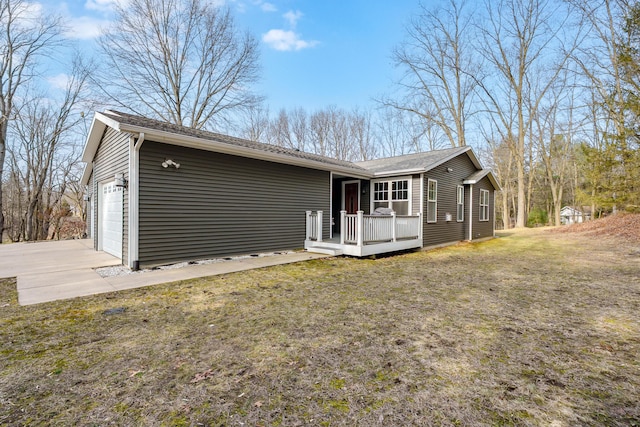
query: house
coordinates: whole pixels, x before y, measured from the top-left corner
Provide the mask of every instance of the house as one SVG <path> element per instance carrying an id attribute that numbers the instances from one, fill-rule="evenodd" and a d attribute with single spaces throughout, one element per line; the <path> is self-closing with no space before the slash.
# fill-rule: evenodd
<path id="1" fill-rule="evenodd" d="M 88 234 L 94 239 L 94 248 L 121 258 L 123 263 L 133 269 L 187 260 L 299 248 L 322 252 L 360 256 L 494 236 L 494 190 L 499 187 L 491 172 L 483 168 L 469 146 L 356 163 L 342 161 L 299 151 L 169 124 L 115 111 L 95 114 L 82 156 L 86 165 L 82 180 L 88 195 Z"/>
<path id="2" fill-rule="evenodd" d="M 588 207 L 583 207 L 580 209 L 574 207 L 568 206 L 564 206 L 560 212 L 560 220 L 562 225 L 567 225 L 577 223 L 581 223 L 590 220 L 591 216 L 591 209 Z"/>

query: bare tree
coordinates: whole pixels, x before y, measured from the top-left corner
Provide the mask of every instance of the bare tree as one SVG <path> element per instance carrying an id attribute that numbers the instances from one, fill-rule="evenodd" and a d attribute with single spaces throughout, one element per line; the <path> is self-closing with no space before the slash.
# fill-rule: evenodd
<path id="1" fill-rule="evenodd" d="M 515 193 L 516 181 L 514 174 L 513 161 L 513 155 L 507 144 L 498 136 L 491 134 L 484 134 L 486 145 L 485 149 L 486 155 L 484 157 L 487 166 L 491 168 L 501 186 L 501 190 L 495 195 L 499 199 L 496 203 L 496 216 L 502 220 L 503 229 L 507 229 L 511 228 L 512 222 L 512 215 L 515 205 L 513 197 Z"/>
<path id="2" fill-rule="evenodd" d="M 487 19 L 482 29 L 482 44 L 480 50 L 494 74 L 480 83 L 483 100 L 496 129 L 501 132 L 503 140 L 512 152 L 514 163 L 517 173 L 517 194 L 516 227 L 525 227 L 527 220 L 528 205 L 527 190 L 527 164 L 531 154 L 528 150 L 531 146 L 529 139 L 533 120 L 538 109 L 564 67 L 577 42 L 577 32 L 565 41 L 562 31 L 570 22 L 570 11 L 561 3 L 551 0 L 508 0 L 492 1 L 486 0 Z"/>
<path id="3" fill-rule="evenodd" d="M 290 111 L 289 115 L 290 131 L 293 133 L 292 138 L 296 143 L 296 148 L 301 151 L 305 151 L 307 148 L 309 136 L 309 125 L 308 114 L 301 106 Z"/>
<path id="4" fill-rule="evenodd" d="M 116 21 L 100 40 L 105 63 L 100 69 L 104 72 L 96 82 L 112 103 L 141 115 L 149 115 L 167 122 L 199 129 L 220 126 L 229 120 L 231 113 L 254 106 L 261 99 L 249 91 L 249 87 L 257 80 L 259 72 L 259 54 L 257 41 L 248 33 L 239 34 L 228 9 L 205 0 L 131 0 L 118 7 Z"/>
<path id="5" fill-rule="evenodd" d="M 471 23 L 471 13 L 467 12 L 465 0 L 449 0 L 446 8 L 432 9 L 421 3 L 421 11 L 407 28 L 407 40 L 392 52 L 395 62 L 405 70 L 404 78 L 399 83 L 407 95 L 401 100 L 385 100 L 385 104 L 416 114 L 423 119 L 428 127 L 433 123 L 441 129 L 452 147 L 466 146 L 466 128 L 468 120 L 473 113 L 473 100 L 481 67 L 474 57 L 471 43 L 475 29 Z"/>
<path id="6" fill-rule="evenodd" d="M 596 2 L 581 2 L 576 0 L 571 2 L 580 12 L 585 22 L 590 24 L 590 37 L 587 43 L 574 54 L 574 59 L 589 82 L 592 93 L 591 119 L 594 125 L 591 146 L 585 148 L 585 153 L 594 166 L 585 171 L 590 180 L 592 207 L 605 207 L 615 212 L 619 204 L 636 209 L 640 202 L 637 183 L 640 178 L 640 162 L 638 128 L 638 119 L 640 112 L 638 93 L 640 86 L 640 60 L 638 54 L 638 35 L 640 27 L 640 6 L 637 1 L 625 0 L 603 0 Z"/>
<path id="7" fill-rule="evenodd" d="M 565 200 L 564 191 L 571 185 L 572 174 L 575 164 L 575 149 L 574 138 L 581 125 L 577 116 L 581 107 L 576 100 L 578 88 L 574 78 L 570 78 L 568 74 L 576 75 L 568 70 L 558 79 L 556 87 L 550 90 L 546 105 L 538 110 L 534 117 L 533 122 L 532 138 L 535 144 L 535 148 L 543 167 L 545 175 L 545 183 L 551 194 L 551 203 L 549 211 L 552 216 L 554 225 L 560 225 L 560 211 Z"/>
<path id="8" fill-rule="evenodd" d="M 370 112 L 365 112 L 355 109 L 349 114 L 349 130 L 353 143 L 356 147 L 357 151 L 356 159 L 363 161 L 369 160 L 375 157 L 377 151 L 375 145 L 373 131 L 373 126 Z"/>
<path id="9" fill-rule="evenodd" d="M 244 125 L 241 131 L 240 136 L 251 141 L 268 142 L 267 138 L 269 137 L 269 112 L 268 108 L 264 108 L 260 105 L 255 105 L 255 106 L 248 108 L 245 112 L 242 122 Z"/>
<path id="10" fill-rule="evenodd" d="M 312 151 L 316 154 L 324 156 L 331 156 L 330 137 L 330 130 L 331 124 L 329 115 L 324 109 L 311 114 L 310 116 L 309 131 Z"/>
<path id="11" fill-rule="evenodd" d="M 15 175 L 19 178 L 17 182 L 24 192 L 24 240 L 46 239 L 52 219 L 52 214 L 59 205 L 66 191 L 70 174 L 77 168 L 80 152 L 78 140 L 72 134 L 75 127 L 82 119 L 81 115 L 75 110 L 88 77 L 89 69 L 77 62 L 70 77 L 63 97 L 59 104 L 55 104 L 44 96 L 39 95 L 24 104 L 12 125 L 12 133 L 15 141 L 9 148 Z"/>
<path id="12" fill-rule="evenodd" d="M 8 127 L 15 114 L 16 100 L 22 87 L 31 80 L 34 74 L 34 68 L 38 57 L 45 55 L 58 43 L 61 27 L 59 18 L 48 15 L 41 15 L 34 12 L 32 4 L 21 0 L 0 0 L 0 132 L 0 244 L 5 227 L 2 188 L 3 176 L 7 142 Z"/>
<path id="13" fill-rule="evenodd" d="M 276 145 L 288 148 L 296 148 L 291 137 L 292 135 L 289 124 L 289 117 L 285 109 L 281 109 L 277 116 L 270 124 L 269 128 L 271 141 Z"/>

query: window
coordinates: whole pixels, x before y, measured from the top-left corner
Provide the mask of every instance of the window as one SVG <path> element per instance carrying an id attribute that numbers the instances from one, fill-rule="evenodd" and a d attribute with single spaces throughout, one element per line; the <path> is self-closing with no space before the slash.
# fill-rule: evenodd
<path id="1" fill-rule="evenodd" d="M 409 201 L 408 180 L 399 180 L 397 181 L 392 181 L 392 189 L 391 193 L 392 209 L 399 215 L 409 215 Z"/>
<path id="2" fill-rule="evenodd" d="M 479 220 L 482 221 L 488 221 L 489 219 L 489 192 L 490 191 L 481 189 L 480 192 L 480 205 Z"/>
<path id="3" fill-rule="evenodd" d="M 373 182 L 373 209 L 381 207 L 393 209 L 397 215 L 409 215 L 409 196 L 410 192 L 409 187 L 409 180 L 403 179 L 401 180 Z"/>
<path id="4" fill-rule="evenodd" d="M 457 217 L 457 221 L 460 222 L 464 221 L 464 187 L 462 186 L 457 186 Z"/>
<path id="5" fill-rule="evenodd" d="M 373 208 L 374 210 L 379 207 L 388 207 L 389 203 L 388 202 L 389 198 L 388 189 L 388 182 L 374 182 L 374 197 Z"/>
<path id="6" fill-rule="evenodd" d="M 437 222 L 437 181 L 429 179 L 428 181 L 428 185 L 427 222 Z"/>

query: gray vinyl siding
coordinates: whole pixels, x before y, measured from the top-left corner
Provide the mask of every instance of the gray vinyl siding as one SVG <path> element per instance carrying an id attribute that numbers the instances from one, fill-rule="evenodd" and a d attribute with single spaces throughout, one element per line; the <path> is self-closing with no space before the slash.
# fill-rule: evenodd
<path id="1" fill-rule="evenodd" d="M 421 188 L 420 181 L 420 175 L 414 175 L 412 178 L 412 192 L 411 196 L 412 210 L 411 214 L 414 215 L 420 213 L 420 192 Z"/>
<path id="2" fill-rule="evenodd" d="M 94 215 L 92 219 L 94 226 L 93 230 L 94 248 L 98 249 L 98 212 L 99 202 L 101 195 L 98 191 L 99 184 L 113 180 L 116 173 L 123 173 L 126 179 L 129 180 L 128 173 L 129 161 L 128 156 L 129 134 L 118 132 L 108 126 L 94 157 L 93 177 L 92 184 L 92 191 L 95 196 L 94 201 Z M 123 261 L 128 260 L 128 190 L 124 188 L 122 192 L 123 200 L 123 240 L 122 257 Z"/>
<path id="3" fill-rule="evenodd" d="M 423 205 L 425 211 L 423 217 L 423 243 L 425 247 L 464 240 L 468 237 L 468 208 L 469 186 L 465 185 L 465 222 L 456 222 L 457 203 L 456 205 L 457 186 L 463 184 L 463 180 L 477 170 L 467 155 L 463 154 L 429 171 L 424 174 L 424 184 Z M 428 197 L 428 179 L 437 180 L 437 223 L 427 223 Z M 447 212 L 452 215 L 452 220 L 448 222 L 445 220 Z M 451 168 L 452 172 L 447 172 L 447 168 Z"/>
<path id="4" fill-rule="evenodd" d="M 371 212 L 371 185 L 370 181 L 361 180 L 360 183 L 361 189 L 360 187 L 361 192 L 360 199 L 360 209 L 363 210 L 365 215 L 369 215 Z"/>
<path id="5" fill-rule="evenodd" d="M 329 234 L 331 181 L 329 172 L 170 145 L 146 140 L 140 149 L 139 204 L 139 261 L 141 267 L 194 259 L 302 248 L 305 237 L 305 211 L 324 210 L 323 237 L 328 238 Z M 180 164 L 180 168 L 162 168 L 161 163 L 169 158 Z"/>
<path id="6" fill-rule="evenodd" d="M 494 234 L 493 225 L 494 227 L 494 190 L 489 178 L 485 177 L 473 186 L 473 239 L 478 239 L 488 237 L 492 237 Z M 480 211 L 480 189 L 489 190 L 489 214 L 488 221 L 479 221 Z"/>

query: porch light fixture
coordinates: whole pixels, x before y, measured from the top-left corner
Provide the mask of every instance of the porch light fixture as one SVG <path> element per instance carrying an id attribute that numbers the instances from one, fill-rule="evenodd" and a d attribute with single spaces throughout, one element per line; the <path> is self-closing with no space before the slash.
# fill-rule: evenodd
<path id="1" fill-rule="evenodd" d="M 163 163 L 162 161 L 162 166 L 163 168 L 167 168 L 170 166 L 172 166 L 178 169 L 180 168 L 180 164 L 170 159 L 166 159 Z"/>
<path id="2" fill-rule="evenodd" d="M 127 188 L 127 181 L 125 178 L 123 173 L 116 173 L 114 178 L 115 180 L 115 185 L 116 187 Z"/>
<path id="3" fill-rule="evenodd" d="M 453 169 L 449 167 L 448 168 L 447 166 L 446 171 L 450 173 L 451 172 L 453 172 Z"/>
<path id="4" fill-rule="evenodd" d="M 83 196 L 83 200 L 87 202 L 90 202 L 91 198 L 91 196 L 86 194 Z"/>

